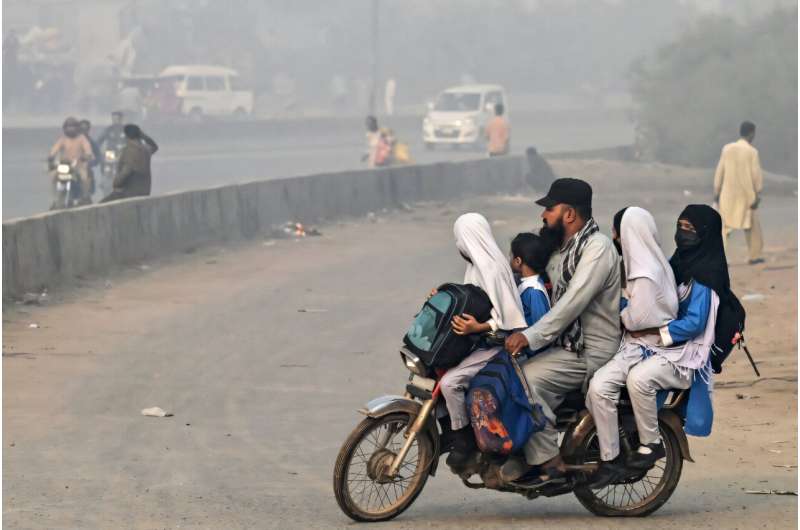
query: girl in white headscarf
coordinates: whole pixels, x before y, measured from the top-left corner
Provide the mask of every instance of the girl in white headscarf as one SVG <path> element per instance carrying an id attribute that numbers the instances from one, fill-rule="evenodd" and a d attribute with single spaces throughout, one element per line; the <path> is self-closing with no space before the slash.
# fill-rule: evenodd
<path id="1" fill-rule="evenodd" d="M 628 380 L 633 367 L 644 363 L 659 343 L 658 335 L 633 336 L 632 332 L 664 326 L 676 318 L 678 310 L 678 296 L 674 273 L 660 246 L 655 221 L 649 211 L 636 207 L 629 207 L 622 212 L 619 228 L 615 228 L 614 238 L 619 240 L 626 276 L 625 298 L 627 302 L 620 315 L 624 333 L 618 353 L 592 377 L 585 402 L 595 421 L 601 453 L 601 465 L 590 486 L 599 488 L 614 480 L 623 473 L 626 464 L 621 461 L 618 430 L 617 403 L 621 388 L 627 384 L 632 402 L 640 401 L 639 389 Z M 647 361 L 645 378 L 657 380 L 668 388 L 688 388 L 689 380 L 683 378 L 666 363 Z"/>
<path id="2" fill-rule="evenodd" d="M 456 334 L 469 334 L 500 330 L 512 330 L 526 327 L 519 295 L 508 260 L 496 243 L 487 219 L 478 213 L 468 213 L 459 217 L 453 226 L 457 249 L 467 264 L 463 283 L 476 285 L 484 290 L 492 302 L 491 318 L 486 323 L 480 323 L 471 315 L 466 314 L 453 317 L 452 326 Z M 465 393 L 471 380 L 501 349 L 501 347 L 477 349 L 456 366 L 450 369 L 441 380 L 441 388 L 450 418 L 452 450 L 447 460 L 449 466 L 459 466 L 468 457 L 474 441 L 465 402 Z"/>

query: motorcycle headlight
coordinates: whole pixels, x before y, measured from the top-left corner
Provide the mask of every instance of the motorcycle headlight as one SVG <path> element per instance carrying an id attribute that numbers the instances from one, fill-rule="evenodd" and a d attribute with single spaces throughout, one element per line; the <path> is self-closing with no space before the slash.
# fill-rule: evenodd
<path id="1" fill-rule="evenodd" d="M 424 363 L 415 355 L 405 348 L 401 348 L 400 354 L 407 369 L 414 374 L 422 377 L 426 376 L 427 369 Z"/>

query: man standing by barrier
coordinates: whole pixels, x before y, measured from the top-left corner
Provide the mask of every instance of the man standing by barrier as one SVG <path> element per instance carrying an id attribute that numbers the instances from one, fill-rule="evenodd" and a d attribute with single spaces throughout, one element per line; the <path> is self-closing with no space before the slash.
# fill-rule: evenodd
<path id="1" fill-rule="evenodd" d="M 150 195 L 151 187 L 151 157 L 158 149 L 158 145 L 137 126 L 130 124 L 124 127 L 126 142 L 121 154 L 116 176 L 114 180 L 112 193 L 102 200 L 103 203 L 115 200 Z"/>
<path id="2" fill-rule="evenodd" d="M 761 255 L 763 244 L 762 232 L 757 211 L 763 186 L 763 177 L 760 165 L 758 151 L 751 145 L 755 136 L 756 126 L 748 120 L 740 125 L 740 139 L 723 147 L 714 180 L 714 191 L 723 223 L 723 239 L 727 247 L 728 236 L 732 230 L 744 230 L 749 252 L 749 265 L 764 263 Z"/>

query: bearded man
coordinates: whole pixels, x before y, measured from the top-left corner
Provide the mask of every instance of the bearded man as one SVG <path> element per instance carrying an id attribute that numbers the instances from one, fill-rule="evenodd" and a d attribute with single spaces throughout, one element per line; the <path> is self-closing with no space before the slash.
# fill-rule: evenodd
<path id="1" fill-rule="evenodd" d="M 553 411 L 560 405 L 568 392 L 585 389 L 591 375 L 614 356 L 620 344 L 620 274 L 619 255 L 611 239 L 601 233 L 592 216 L 592 190 L 588 183 L 578 179 L 564 178 L 553 181 L 547 196 L 535 202 L 546 209 L 541 216 L 545 225 L 539 234 L 550 239 L 558 249 L 550 259 L 546 270 L 553 281 L 552 309 L 532 326 L 523 331 L 512 334 L 506 341 L 506 350 L 514 355 L 528 348 L 534 351 L 548 345 L 552 347 L 530 359 L 523 367 L 534 401 L 543 404 L 544 411 L 550 422 L 544 430 L 533 434 L 525 446 L 525 457 L 530 467 L 521 466 L 503 471 L 507 477 L 535 487 L 565 479 L 566 469 L 559 453 L 558 438 Z"/>

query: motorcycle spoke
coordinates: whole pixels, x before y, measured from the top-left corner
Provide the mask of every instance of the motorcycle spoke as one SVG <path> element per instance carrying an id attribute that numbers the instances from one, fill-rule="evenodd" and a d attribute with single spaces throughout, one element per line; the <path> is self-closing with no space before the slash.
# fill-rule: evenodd
<path id="1" fill-rule="evenodd" d="M 613 487 L 606 486 L 603 490 L 599 490 L 602 492 L 604 491 L 605 493 L 601 498 L 599 494 L 596 494 L 598 497 L 602 502 L 606 502 L 606 501 L 611 494 Z"/>
<path id="2" fill-rule="evenodd" d="M 630 496 L 629 485 L 624 483 L 623 488 L 621 495 L 621 504 L 622 506 L 626 506 L 630 504 L 631 503 L 626 501 L 626 497 L 630 502 Z"/>
<path id="3" fill-rule="evenodd" d="M 419 441 L 415 440 L 411 445 L 406 457 L 399 465 L 397 474 L 392 481 L 386 477 L 370 478 L 374 474 L 385 473 L 392 457 L 399 453 L 406 441 L 406 437 L 400 436 L 408 427 L 407 422 L 396 421 L 378 425 L 364 435 L 352 451 L 346 473 L 347 487 L 351 501 L 361 509 L 367 512 L 382 512 L 392 509 L 406 497 L 415 483 L 420 480 L 420 469 L 423 456 Z M 382 459 L 379 461 L 372 460 L 376 458 Z"/>
<path id="4" fill-rule="evenodd" d="M 635 492 L 635 487 L 631 484 L 626 484 L 626 485 L 625 489 L 627 494 L 628 500 L 629 501 L 627 505 L 631 505 L 636 503 L 635 502 L 633 496 Z"/>

